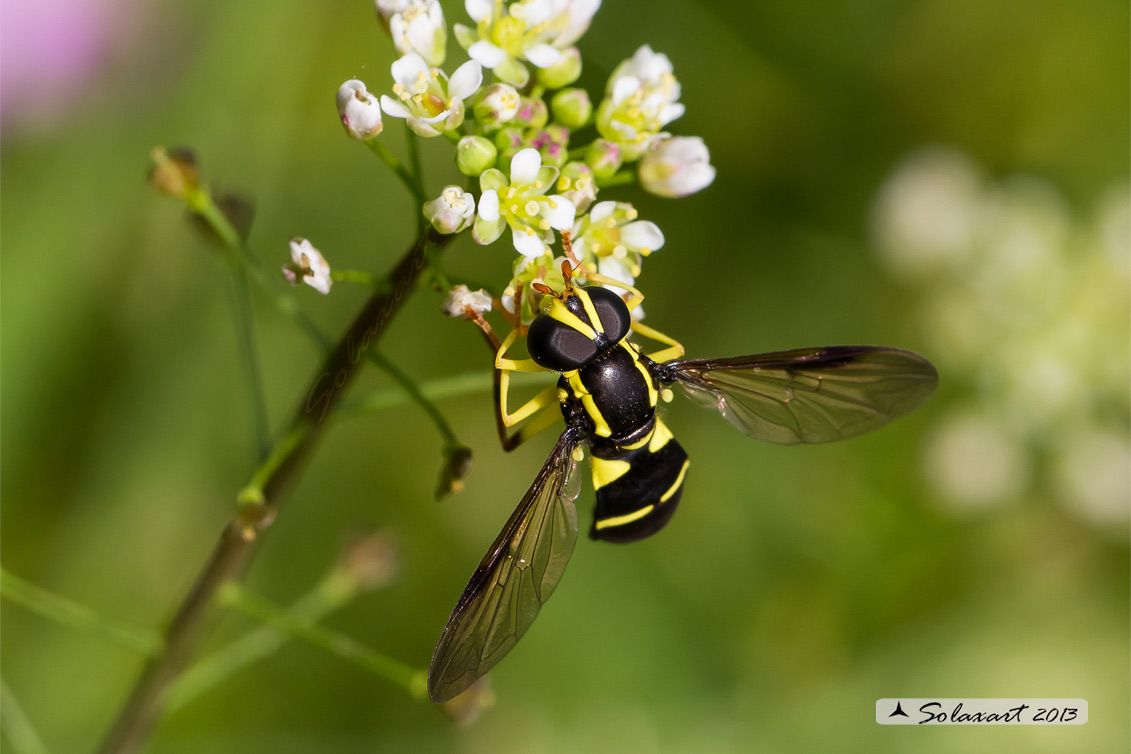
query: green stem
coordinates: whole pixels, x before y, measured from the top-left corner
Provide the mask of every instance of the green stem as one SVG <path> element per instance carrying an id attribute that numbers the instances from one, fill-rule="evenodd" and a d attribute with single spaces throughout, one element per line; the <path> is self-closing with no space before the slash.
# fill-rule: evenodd
<path id="1" fill-rule="evenodd" d="M 200 216 L 216 233 L 227 247 L 234 250 L 239 249 L 243 246 L 243 242 L 238 231 L 228 218 L 214 202 L 210 193 L 207 189 L 201 188 L 186 198 L 190 210 Z"/>
<path id="2" fill-rule="evenodd" d="M 385 278 L 380 278 L 368 272 L 356 270 L 332 270 L 330 276 L 332 280 L 352 283 L 364 285 L 375 289 L 379 291 L 388 292 L 390 289 L 390 282 Z"/>
<path id="3" fill-rule="evenodd" d="M 153 656 L 161 649 L 161 639 L 156 633 L 143 628 L 114 623 L 103 619 L 92 610 L 75 602 L 32 584 L 0 568 L 0 595 L 9 600 L 60 624 L 144 655 Z"/>
<path id="4" fill-rule="evenodd" d="M 274 627 L 264 626 L 250 632 L 188 669 L 171 688 L 166 715 L 173 713 L 232 675 L 258 661 L 271 656 L 281 648 L 290 636 Z M 336 568 L 310 592 L 294 603 L 287 612 L 296 619 L 310 623 L 317 622 L 348 602 L 356 591 L 354 587 L 344 588 L 341 572 Z"/>
<path id="5" fill-rule="evenodd" d="M 386 371 L 401 387 L 429 416 L 444 439 L 446 447 L 462 446 L 445 418 L 437 408 L 434 402 L 425 395 L 415 381 L 396 365 L 387 359 L 377 351 L 370 351 L 369 359 Z"/>
<path id="6" fill-rule="evenodd" d="M 325 419 L 330 416 L 356 375 L 362 354 L 379 340 L 413 288 L 414 281 L 427 263 L 425 251 L 429 242 L 446 245 L 451 236 L 422 236 L 404 255 L 388 277 L 396 282 L 391 293 L 375 293 L 359 312 L 340 341 L 324 360 L 281 442 L 287 449 L 282 453 L 278 443 L 268 459 L 272 470 L 260 479 L 262 468 L 253 475 L 261 501 L 258 506 L 244 505 L 222 531 L 215 548 L 167 628 L 163 648 L 150 660 L 99 750 L 103 754 L 127 754 L 139 750 L 166 706 L 169 686 L 187 665 L 215 596 L 222 585 L 238 578 L 257 551 L 260 531 L 270 525 L 283 500 L 283 493 L 327 425 Z"/>
<path id="7" fill-rule="evenodd" d="M 422 186 L 417 176 L 413 175 L 379 139 L 373 138 L 363 142 L 392 170 L 416 199 L 418 204 L 422 205 L 426 200 Z"/>
<path id="8" fill-rule="evenodd" d="M 231 264 L 234 283 L 234 303 L 237 335 L 251 413 L 252 434 L 256 447 L 256 460 L 265 458 L 270 448 L 270 430 L 257 345 L 254 333 L 254 322 L 248 276 L 247 265 L 238 263 Z"/>
<path id="9" fill-rule="evenodd" d="M 405 127 L 406 144 L 412 173 L 420 190 L 413 212 L 416 218 L 417 230 L 418 234 L 423 234 L 427 226 L 427 221 L 421 209 L 421 205 L 426 201 L 423 190 L 424 180 L 419 151 L 418 139 L 411 129 Z"/>
<path id="10" fill-rule="evenodd" d="M 597 186 L 602 189 L 635 183 L 637 179 L 635 172 L 629 170 L 616 173 L 608 178 L 596 180 Z"/>
<path id="11" fill-rule="evenodd" d="M 404 688 L 417 700 L 426 700 L 426 671 L 415 668 L 372 649 L 351 638 L 304 618 L 290 614 L 281 607 L 235 583 L 229 583 L 221 592 L 221 598 L 226 605 L 233 607 L 279 631 L 304 640 L 348 660 L 356 662 L 389 681 Z"/>
<path id="12" fill-rule="evenodd" d="M 48 750 L 13 694 L 5 682 L 0 678 L 0 720 L 3 724 L 3 731 L 15 754 L 48 754 Z"/>

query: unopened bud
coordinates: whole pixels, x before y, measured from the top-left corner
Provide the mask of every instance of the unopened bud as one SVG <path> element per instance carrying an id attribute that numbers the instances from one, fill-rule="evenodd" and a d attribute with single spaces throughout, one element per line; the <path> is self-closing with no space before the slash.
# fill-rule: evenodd
<path id="1" fill-rule="evenodd" d="M 199 190 L 199 179 L 195 154 L 191 149 L 180 147 L 167 150 L 162 147 L 155 147 L 150 154 L 152 162 L 147 177 L 149 184 L 161 194 L 186 201 Z"/>
<path id="2" fill-rule="evenodd" d="M 519 110 L 520 102 L 520 96 L 515 88 L 507 84 L 495 83 L 485 89 L 475 102 L 473 109 L 474 115 L 476 120 L 484 130 L 489 131 L 495 130 L 515 118 Z"/>
<path id="3" fill-rule="evenodd" d="M 610 141 L 603 139 L 597 139 L 589 147 L 586 152 L 585 161 L 593 171 L 595 178 L 608 178 L 615 174 L 622 164 L 623 156 L 620 146 Z"/>
<path id="4" fill-rule="evenodd" d="M 571 47 L 563 51 L 557 62 L 547 68 L 540 71 L 538 75 L 539 83 L 550 89 L 556 89 L 567 86 L 577 81 L 581 73 L 582 67 L 580 52 L 576 47 Z"/>
<path id="5" fill-rule="evenodd" d="M 495 165 L 498 150 L 492 142 L 481 136 L 465 136 L 458 142 L 456 150 L 456 161 L 457 167 L 461 173 L 467 176 L 478 176 L 485 170 Z"/>
<path id="6" fill-rule="evenodd" d="M 542 128 L 548 121 L 548 108 L 543 100 L 526 97 L 522 97 L 516 114 L 508 125 L 531 128 Z"/>
<path id="7" fill-rule="evenodd" d="M 582 89 L 573 88 L 561 90 L 554 95 L 551 102 L 554 120 L 564 126 L 573 129 L 577 129 L 586 125 L 592 116 L 593 108 L 588 93 Z"/>
<path id="8" fill-rule="evenodd" d="M 378 98 L 368 92 L 364 83 L 359 80 L 347 80 L 339 89 L 336 98 L 337 107 L 341 121 L 348 135 L 353 139 L 365 140 L 376 137 L 383 129 L 381 110 Z"/>
<path id="9" fill-rule="evenodd" d="M 436 500 L 442 500 L 463 489 L 463 479 L 470 471 L 472 464 L 472 452 L 470 448 L 459 445 L 444 448 L 444 465 L 441 470 L 435 495 Z M 480 291 L 470 295 L 480 294 L 484 292 Z M 490 307 L 488 303 L 488 311 Z"/>

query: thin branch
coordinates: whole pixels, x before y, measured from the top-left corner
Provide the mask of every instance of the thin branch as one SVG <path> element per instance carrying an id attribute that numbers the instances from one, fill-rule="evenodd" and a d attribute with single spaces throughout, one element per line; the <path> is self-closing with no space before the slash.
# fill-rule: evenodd
<path id="1" fill-rule="evenodd" d="M 254 333 L 254 319 L 248 277 L 248 266 L 237 262 L 231 265 L 234 284 L 233 295 L 238 343 L 248 394 L 251 414 L 252 434 L 256 449 L 255 461 L 263 461 L 270 449 L 270 431 L 257 344 Z"/>
<path id="2" fill-rule="evenodd" d="M 389 681 L 403 687 L 417 700 L 427 699 L 426 671 L 413 667 L 374 650 L 353 639 L 300 616 L 295 615 L 261 596 L 234 583 L 228 583 L 220 594 L 225 605 L 235 608 L 277 630 L 304 640 L 341 657 L 358 663 Z"/>
<path id="3" fill-rule="evenodd" d="M 0 594 L 5 599 L 20 605 L 50 620 L 147 656 L 153 656 L 160 650 L 161 638 L 156 632 L 146 629 L 109 621 L 101 617 L 94 611 L 71 600 L 30 583 L 0 568 Z"/>
<path id="4" fill-rule="evenodd" d="M 427 263 L 426 250 L 429 243 L 444 245 L 453 237 L 430 234 L 422 237 L 405 253 L 388 277 L 394 284 L 390 293 L 377 293 L 369 299 L 315 375 L 290 426 L 264 464 L 271 469 L 265 474 L 258 470 L 240 496 L 241 510 L 223 530 L 215 549 L 167 629 L 164 649 L 148 663 L 118 718 L 99 749 L 102 754 L 127 754 L 139 750 L 165 707 L 169 685 L 182 672 L 189 659 L 217 591 L 223 584 L 238 578 L 254 555 L 262 533 L 274 520 L 286 488 L 325 429 L 325 423 L 356 376 L 363 354 L 379 340 L 413 288 L 412 284 Z"/>

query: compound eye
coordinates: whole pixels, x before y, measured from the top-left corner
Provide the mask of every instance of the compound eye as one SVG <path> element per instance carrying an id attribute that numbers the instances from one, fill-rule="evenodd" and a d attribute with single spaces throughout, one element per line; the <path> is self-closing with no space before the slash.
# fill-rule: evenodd
<path id="1" fill-rule="evenodd" d="M 630 312 L 621 297 L 608 288 L 593 286 L 585 289 L 591 300 L 601 321 L 601 325 L 607 338 L 614 343 L 619 341 L 626 336 L 629 331 L 631 320 Z"/>
<path id="2" fill-rule="evenodd" d="M 596 357 L 597 347 L 593 340 L 563 323 L 546 315 L 540 315 L 531 323 L 527 335 L 527 348 L 532 359 L 540 366 L 558 372 L 564 372 L 578 369 Z"/>

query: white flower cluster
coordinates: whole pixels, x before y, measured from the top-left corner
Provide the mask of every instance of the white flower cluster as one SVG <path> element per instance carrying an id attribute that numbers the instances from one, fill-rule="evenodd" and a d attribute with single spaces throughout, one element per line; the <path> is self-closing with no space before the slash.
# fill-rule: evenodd
<path id="1" fill-rule="evenodd" d="M 646 258 L 664 245 L 664 235 L 655 223 L 640 219 L 632 205 L 604 197 L 602 189 L 634 181 L 656 196 L 684 197 L 708 187 L 716 175 L 702 138 L 673 136 L 662 130 L 684 113 L 680 86 L 669 58 L 645 45 L 616 67 L 599 100 L 573 85 L 581 75 L 582 57 L 574 43 L 586 32 L 601 4 L 600 0 L 464 0 L 471 25 L 454 24 L 453 34 L 469 58 L 448 75 L 443 70 L 448 31 L 438 0 L 375 0 L 376 13 L 401 57 L 392 64 L 392 92 L 375 97 L 360 80 L 348 80 L 337 93 L 338 113 L 349 135 L 380 151 L 381 115 L 405 119 L 408 128 L 421 137 L 443 136 L 455 144 L 455 167 L 471 181 L 465 189 L 451 184 L 421 209 L 435 231 L 449 235 L 470 229 L 475 242 L 488 246 L 505 236 L 519 257 L 502 300 L 528 318 L 534 313 L 528 298 L 536 281 L 552 283 L 567 245 L 553 251 L 568 231 L 582 280 L 586 271 L 633 286 Z M 592 134 L 579 144 L 576 134 Z"/>
<path id="2" fill-rule="evenodd" d="M 1029 493 L 1037 469 L 1047 469 L 1057 495 L 1069 508 L 1097 525 L 1125 527 L 1131 504 L 1131 442 L 1126 425 L 1131 337 L 1126 293 L 1131 285 L 1131 186 L 1116 187 L 1091 221 L 1075 218 L 1054 186 L 1029 176 L 992 183 L 969 157 L 950 149 L 930 148 L 911 155 L 889 176 L 874 205 L 876 244 L 890 270 L 920 290 L 919 315 L 941 371 L 965 377 L 973 398 L 953 411 L 938 427 L 923 456 L 928 474 L 946 503 L 965 509 L 1004 503 Z"/>

